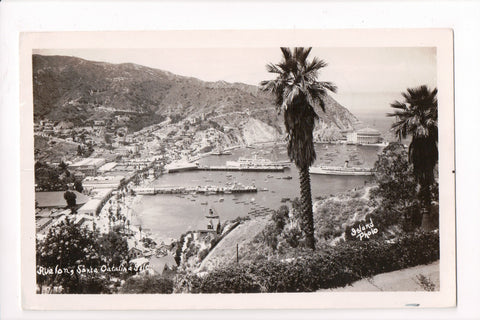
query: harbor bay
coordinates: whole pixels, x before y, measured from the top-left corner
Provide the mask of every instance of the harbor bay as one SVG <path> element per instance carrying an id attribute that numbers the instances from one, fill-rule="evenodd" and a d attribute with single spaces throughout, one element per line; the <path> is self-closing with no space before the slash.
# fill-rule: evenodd
<path id="1" fill-rule="evenodd" d="M 164 174 L 149 184 L 152 188 L 190 188 L 215 186 L 224 187 L 235 183 L 250 187 L 255 186 L 257 192 L 208 194 L 202 193 L 140 195 L 141 201 L 136 201 L 132 208 L 135 219 L 133 224 L 140 225 L 145 229 L 149 231 L 156 240 L 168 242 L 179 237 L 183 233 L 201 228 L 205 222 L 205 216 L 211 207 L 219 214 L 222 221 L 229 220 L 248 215 L 267 214 L 296 198 L 300 196 L 298 174 L 297 167 L 293 164 L 282 172 L 256 171 L 210 171 L 196 170 Z M 317 159 L 314 166 L 327 165 L 342 166 L 347 159 L 354 167 L 369 168 L 373 166 L 381 147 L 338 144 L 316 144 Z M 283 162 L 288 160 L 285 146 L 280 145 L 266 144 L 248 148 L 238 148 L 225 155 L 209 155 L 198 160 L 199 166 L 221 166 L 227 162 L 241 158 L 266 159 L 276 162 Z M 327 196 L 360 187 L 373 179 L 368 176 L 351 176 L 321 175 L 311 174 L 312 194 L 313 198 Z"/>

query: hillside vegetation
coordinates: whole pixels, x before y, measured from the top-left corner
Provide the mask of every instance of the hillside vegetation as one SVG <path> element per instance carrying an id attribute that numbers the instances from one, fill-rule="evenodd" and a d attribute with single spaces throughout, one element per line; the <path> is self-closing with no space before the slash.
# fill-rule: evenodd
<path id="1" fill-rule="evenodd" d="M 89 61 L 74 57 L 33 55 L 33 75 L 34 113 L 35 119 L 47 119 L 55 121 L 68 120 L 80 125 L 102 119 L 110 119 L 114 114 L 130 117 L 127 125 L 131 131 L 137 131 L 144 127 L 163 121 L 166 116 L 179 120 L 207 115 L 221 126 L 233 128 L 244 128 L 244 140 L 252 140 L 253 132 L 258 129 L 265 133 L 265 137 L 274 138 L 283 133 L 283 118 L 277 114 L 270 96 L 257 90 L 256 86 L 221 81 L 213 82 L 205 82 L 198 79 L 180 76 L 164 71 L 129 63 L 125 64 L 115 64 Z M 318 128 L 320 134 L 327 128 L 333 128 L 338 131 L 350 128 L 359 121 L 351 113 L 332 98 L 326 97 L 326 113 L 316 110 L 320 117 Z"/>

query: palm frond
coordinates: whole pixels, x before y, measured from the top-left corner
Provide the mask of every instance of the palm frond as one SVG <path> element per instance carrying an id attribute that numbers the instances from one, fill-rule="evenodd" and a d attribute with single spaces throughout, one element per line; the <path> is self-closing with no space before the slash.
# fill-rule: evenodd
<path id="1" fill-rule="evenodd" d="M 291 59 L 292 55 L 290 48 L 286 47 L 282 47 L 279 49 L 281 49 L 284 59 L 284 61 L 287 61 Z"/>
<path id="2" fill-rule="evenodd" d="M 327 63 L 323 60 L 321 60 L 316 57 L 314 57 L 311 62 L 306 65 L 305 72 L 307 75 L 311 73 L 315 73 L 315 75 L 321 69 L 327 66 Z"/>
<path id="3" fill-rule="evenodd" d="M 407 110 L 408 108 L 406 104 L 404 103 L 398 102 L 400 101 L 395 101 L 394 103 L 390 104 L 391 107 L 396 109 L 400 109 Z"/>
<path id="4" fill-rule="evenodd" d="M 337 86 L 335 85 L 331 82 L 320 82 L 321 86 L 326 89 L 332 92 L 336 93 L 337 91 Z"/>
<path id="5" fill-rule="evenodd" d="M 266 68 L 268 72 L 273 73 L 282 74 L 283 70 L 280 69 L 279 66 L 278 66 L 274 64 L 270 63 L 266 65 Z"/>

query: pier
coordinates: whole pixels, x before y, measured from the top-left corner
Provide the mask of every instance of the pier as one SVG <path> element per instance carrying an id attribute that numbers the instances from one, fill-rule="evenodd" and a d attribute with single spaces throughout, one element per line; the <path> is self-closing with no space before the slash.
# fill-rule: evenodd
<path id="1" fill-rule="evenodd" d="M 245 166 L 244 167 L 226 166 L 198 166 L 197 170 L 210 171 L 237 171 L 258 172 L 283 172 L 285 168 L 284 166 L 276 165 L 274 166 L 253 166 L 249 167 Z"/>
<path id="2" fill-rule="evenodd" d="M 180 165 L 170 165 L 166 166 L 166 173 L 171 173 L 187 171 L 193 171 L 197 170 L 204 171 L 231 171 L 254 172 L 283 172 L 287 166 L 285 165 L 260 165 L 250 166 L 246 165 L 242 166 L 233 166 L 229 165 L 217 166 L 212 166 L 193 164 L 186 164 Z"/>
<path id="3" fill-rule="evenodd" d="M 254 186 L 233 185 L 235 186 L 221 187 L 220 186 L 188 187 L 169 186 L 161 187 L 150 187 L 138 188 L 134 189 L 135 193 L 142 195 L 169 194 L 191 194 L 210 195 L 221 194 L 244 193 L 255 193 L 259 190 Z"/>

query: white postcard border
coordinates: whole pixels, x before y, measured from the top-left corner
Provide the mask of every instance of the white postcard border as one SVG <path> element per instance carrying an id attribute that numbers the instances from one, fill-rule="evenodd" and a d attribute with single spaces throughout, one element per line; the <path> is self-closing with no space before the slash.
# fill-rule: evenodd
<path id="1" fill-rule="evenodd" d="M 422 307 L 450 307 L 456 305 L 455 228 L 454 138 L 453 73 L 453 31 L 446 29 L 394 29 L 358 30 L 318 30 L 224 31 L 92 32 L 56 32 L 22 33 L 20 41 L 20 69 L 21 171 L 20 175 L 22 195 L 21 212 L 21 242 L 22 306 L 27 309 L 58 310 L 138 310 L 142 309 L 161 310 L 215 309 L 276 309 L 280 308 L 297 309 L 342 308 L 401 308 L 415 303 Z M 229 294 L 117 295 L 41 295 L 35 293 L 35 237 L 33 163 L 33 110 L 31 54 L 33 49 L 74 48 L 150 48 L 261 47 L 285 46 L 342 47 L 411 47 L 420 46 L 437 48 L 437 71 L 439 110 L 439 160 L 440 234 L 440 292 L 354 292 L 251 294 Z"/>

